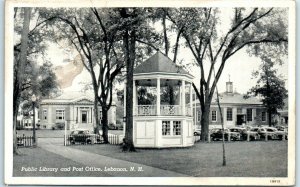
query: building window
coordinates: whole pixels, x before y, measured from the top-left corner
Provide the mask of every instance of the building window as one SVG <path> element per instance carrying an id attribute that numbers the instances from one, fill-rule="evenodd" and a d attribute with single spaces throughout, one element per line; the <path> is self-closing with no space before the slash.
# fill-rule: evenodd
<path id="1" fill-rule="evenodd" d="M 211 114 L 212 121 L 217 121 L 217 113 L 214 109 Z"/>
<path id="2" fill-rule="evenodd" d="M 232 108 L 227 108 L 227 121 L 232 121 Z"/>
<path id="3" fill-rule="evenodd" d="M 200 122 L 201 118 L 201 111 L 197 111 L 197 121 Z"/>
<path id="4" fill-rule="evenodd" d="M 43 111 L 43 119 L 46 120 L 47 120 L 47 110 L 45 108 Z"/>
<path id="5" fill-rule="evenodd" d="M 162 134 L 163 136 L 170 135 L 170 121 L 162 121 Z"/>
<path id="6" fill-rule="evenodd" d="M 262 122 L 265 122 L 266 120 L 266 112 L 264 110 L 262 113 Z"/>
<path id="7" fill-rule="evenodd" d="M 238 108 L 237 110 L 237 114 L 242 114 L 242 108 Z"/>
<path id="8" fill-rule="evenodd" d="M 173 121 L 173 135 L 181 135 L 181 121 Z"/>
<path id="9" fill-rule="evenodd" d="M 252 110 L 253 109 L 249 108 L 247 110 L 247 121 L 252 121 Z"/>
<path id="10" fill-rule="evenodd" d="M 60 109 L 58 110 L 56 110 L 56 119 L 60 120 L 64 120 L 65 118 L 65 111 Z"/>

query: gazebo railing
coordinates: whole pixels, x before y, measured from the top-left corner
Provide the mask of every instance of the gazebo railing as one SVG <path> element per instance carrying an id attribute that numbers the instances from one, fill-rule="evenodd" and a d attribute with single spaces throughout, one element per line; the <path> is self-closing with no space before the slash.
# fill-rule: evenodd
<path id="1" fill-rule="evenodd" d="M 165 116 L 169 115 L 173 116 L 171 115 L 182 115 L 182 107 L 179 105 L 161 105 L 160 108 L 160 114 Z"/>
<path id="2" fill-rule="evenodd" d="M 157 114 L 156 109 L 156 105 L 137 105 L 139 106 L 135 106 L 134 109 L 134 115 L 141 116 L 148 116 L 155 115 Z"/>
<path id="3" fill-rule="evenodd" d="M 192 116 L 192 110 L 190 106 L 188 105 L 186 105 L 185 114 L 183 114 L 182 107 L 181 105 L 161 105 L 160 108 L 160 115 L 165 116 L 176 116 L 181 115 Z M 157 115 L 157 106 L 155 105 L 136 105 L 138 106 L 134 106 L 134 111 L 133 111 L 135 116 L 153 116 Z"/>

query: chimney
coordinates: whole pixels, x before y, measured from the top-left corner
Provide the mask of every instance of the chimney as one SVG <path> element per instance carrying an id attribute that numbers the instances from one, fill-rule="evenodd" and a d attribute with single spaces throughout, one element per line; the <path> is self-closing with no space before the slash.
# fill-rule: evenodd
<path id="1" fill-rule="evenodd" d="M 226 93 L 233 93 L 233 82 L 230 81 L 230 75 L 229 76 L 229 81 L 227 82 L 226 83 Z"/>

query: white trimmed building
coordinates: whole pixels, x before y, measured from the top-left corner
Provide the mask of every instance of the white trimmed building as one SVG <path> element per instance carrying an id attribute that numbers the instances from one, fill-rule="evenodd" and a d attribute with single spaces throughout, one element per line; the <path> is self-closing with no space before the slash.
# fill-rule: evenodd
<path id="1" fill-rule="evenodd" d="M 94 101 L 93 94 L 91 94 L 80 92 L 67 92 L 56 98 L 50 99 L 45 99 L 41 101 L 39 114 L 40 118 L 40 128 L 45 129 L 52 129 L 56 124 L 61 123 L 67 123 L 67 129 L 75 129 L 80 128 L 89 129 L 91 132 L 96 125 L 95 123 L 94 110 Z M 108 112 L 108 123 L 116 124 L 116 106 L 113 104 Z M 101 108 L 99 105 L 99 117 L 102 117 Z"/>

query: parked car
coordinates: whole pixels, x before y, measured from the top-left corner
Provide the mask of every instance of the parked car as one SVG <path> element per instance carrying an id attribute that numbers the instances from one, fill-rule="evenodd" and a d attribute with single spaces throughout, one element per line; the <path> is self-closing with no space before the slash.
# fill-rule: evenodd
<path id="1" fill-rule="evenodd" d="M 76 129 L 78 130 L 71 131 L 70 135 L 69 135 L 68 139 L 72 145 L 73 144 L 78 143 L 85 144 L 100 143 L 100 136 L 96 136 L 95 134 L 91 134 L 88 129 Z"/>
<path id="2" fill-rule="evenodd" d="M 17 134 L 17 145 L 19 146 L 23 146 L 24 144 L 23 137 L 22 136 L 18 136 Z"/>
<path id="3" fill-rule="evenodd" d="M 230 140 L 235 140 L 233 141 L 240 140 L 240 133 L 238 132 L 232 132 L 228 129 L 225 128 L 224 131 L 224 136 L 225 140 L 229 140 L 228 139 L 230 133 Z M 210 131 L 211 133 L 210 138 L 211 136 L 211 140 L 215 141 L 216 140 L 222 140 L 222 138 L 223 130 L 220 128 L 215 128 Z"/>
<path id="4" fill-rule="evenodd" d="M 123 124 L 120 124 L 116 123 L 118 124 L 111 123 L 109 124 L 108 125 L 108 129 L 111 130 L 123 130 Z"/>
<path id="5" fill-rule="evenodd" d="M 281 130 L 276 129 L 278 128 L 272 127 L 266 127 L 265 128 L 269 130 L 267 131 L 271 131 L 275 132 L 276 135 L 278 139 L 282 139 L 281 140 L 285 137 L 286 141 L 288 138 L 288 134 L 286 130 L 285 129 Z"/>
<path id="6" fill-rule="evenodd" d="M 270 140 L 277 139 L 278 137 L 276 131 L 278 131 L 274 128 L 264 127 L 255 127 L 250 130 L 253 131 L 258 132 L 258 133 L 262 139 L 265 139 L 266 135 Z"/>
<path id="7" fill-rule="evenodd" d="M 201 129 L 194 129 L 194 136 L 200 136 L 201 134 Z"/>
<path id="8" fill-rule="evenodd" d="M 247 129 L 242 127 L 232 127 L 228 129 L 231 131 L 229 132 L 235 132 L 240 133 L 241 140 L 247 140 L 248 136 L 249 133 L 249 138 L 251 141 L 256 140 L 258 140 L 260 137 L 258 133 L 258 132 L 248 130 L 250 131 L 247 131 Z"/>
<path id="9" fill-rule="evenodd" d="M 55 123 L 52 127 L 52 130 L 62 130 L 66 127 L 65 126 L 64 122 L 59 122 Z"/>

